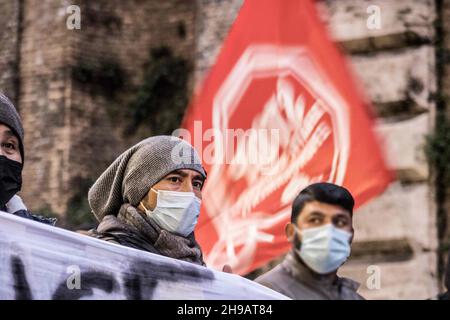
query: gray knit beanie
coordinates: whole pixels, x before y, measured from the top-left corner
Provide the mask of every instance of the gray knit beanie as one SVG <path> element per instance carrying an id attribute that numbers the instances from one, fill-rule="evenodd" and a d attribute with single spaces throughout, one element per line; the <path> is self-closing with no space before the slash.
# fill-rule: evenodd
<path id="1" fill-rule="evenodd" d="M 22 158 L 22 163 L 24 160 L 24 147 L 23 149 L 24 132 L 21 121 L 20 117 L 13 104 L 4 94 L 0 93 L 0 122 L 8 126 L 13 132 L 17 137 L 19 141 L 19 146 Z"/>
<path id="2" fill-rule="evenodd" d="M 96 217 L 100 222 L 107 215 L 117 215 L 121 206 L 126 203 L 137 206 L 144 196 L 147 194 L 151 187 L 172 171 L 180 169 L 191 169 L 197 171 L 206 179 L 206 174 L 196 151 L 188 142 L 173 136 L 154 136 L 144 140 L 129 149 L 123 153 L 107 168 L 90 189 L 88 195 L 89 206 Z"/>

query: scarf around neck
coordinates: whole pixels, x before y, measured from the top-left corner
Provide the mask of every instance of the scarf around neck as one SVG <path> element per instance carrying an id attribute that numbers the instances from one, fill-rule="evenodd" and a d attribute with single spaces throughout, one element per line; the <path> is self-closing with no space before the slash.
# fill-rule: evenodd
<path id="1" fill-rule="evenodd" d="M 120 244 L 142 250 L 193 263 L 204 266 L 206 265 L 203 260 L 201 248 L 195 239 L 194 232 L 187 237 L 174 234 L 162 229 L 146 215 L 140 213 L 136 208 L 129 204 L 123 204 L 121 207 L 117 216 L 111 215 L 106 215 L 97 228 L 96 233 L 100 238 L 111 238 Z"/>

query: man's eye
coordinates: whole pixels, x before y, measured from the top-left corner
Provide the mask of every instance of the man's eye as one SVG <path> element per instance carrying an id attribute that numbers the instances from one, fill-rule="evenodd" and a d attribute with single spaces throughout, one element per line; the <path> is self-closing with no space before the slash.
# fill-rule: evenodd
<path id="1" fill-rule="evenodd" d="M 2 146 L 3 147 L 8 149 L 15 150 L 16 148 L 14 144 L 10 143 L 3 143 Z"/>
<path id="2" fill-rule="evenodd" d="M 337 226 L 340 227 L 345 227 L 347 225 L 347 221 L 345 220 L 338 220 L 337 222 Z"/>
<path id="3" fill-rule="evenodd" d="M 193 186 L 198 189 L 202 189 L 203 185 L 203 183 L 201 182 L 197 182 L 199 181 L 195 182 L 194 181 Z"/>
<path id="4" fill-rule="evenodd" d="M 177 183 L 175 182 L 180 182 L 181 181 L 179 177 L 171 177 L 168 179 L 172 182 Z"/>
<path id="5" fill-rule="evenodd" d="M 308 221 L 313 224 L 317 224 L 321 222 L 322 221 L 318 218 L 313 218 Z"/>

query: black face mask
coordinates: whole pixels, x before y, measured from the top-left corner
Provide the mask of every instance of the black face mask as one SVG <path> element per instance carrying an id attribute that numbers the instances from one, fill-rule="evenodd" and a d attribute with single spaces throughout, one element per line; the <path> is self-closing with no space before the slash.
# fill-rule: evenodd
<path id="1" fill-rule="evenodd" d="M 11 160 L 4 156 L 0 156 L 0 206 L 3 207 L 15 194 L 21 190 L 22 182 L 22 175 L 21 177 L 22 169 L 22 164 L 16 161 Z"/>

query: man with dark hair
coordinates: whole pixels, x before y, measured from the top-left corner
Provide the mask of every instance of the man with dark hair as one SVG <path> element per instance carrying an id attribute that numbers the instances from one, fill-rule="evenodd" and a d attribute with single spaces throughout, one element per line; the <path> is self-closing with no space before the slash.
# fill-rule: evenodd
<path id="1" fill-rule="evenodd" d="M 27 209 L 22 200 L 17 194 L 21 190 L 22 184 L 22 173 L 24 158 L 24 149 L 23 145 L 24 133 L 20 117 L 11 101 L 4 95 L 0 93 L 0 210 L 6 212 L 25 218 L 52 225 L 57 221 L 53 218 L 48 218 L 32 214 Z"/>
<path id="2" fill-rule="evenodd" d="M 302 190 L 293 203 L 291 217 L 291 222 L 287 224 L 285 230 L 287 238 L 292 244 L 292 250 L 286 257 L 283 262 L 272 270 L 256 279 L 257 282 L 294 299 L 321 300 L 359 300 L 364 299 L 356 291 L 359 285 L 350 279 L 342 278 L 337 276 L 338 269 L 348 258 L 350 254 L 350 246 L 354 232 L 352 225 L 352 219 L 354 200 L 349 191 L 342 187 L 329 183 L 315 183 Z"/>

